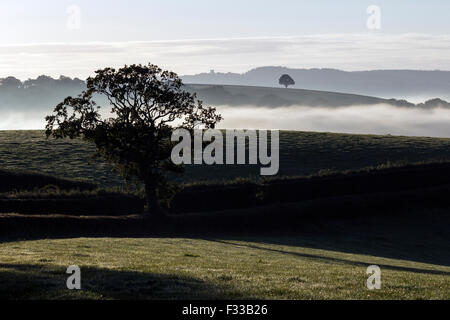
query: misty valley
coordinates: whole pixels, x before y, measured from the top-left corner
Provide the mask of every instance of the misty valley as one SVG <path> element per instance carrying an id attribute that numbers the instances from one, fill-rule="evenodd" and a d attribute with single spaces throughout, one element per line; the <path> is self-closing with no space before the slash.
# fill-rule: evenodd
<path id="1" fill-rule="evenodd" d="M 96 307 L 103 318 L 107 311 L 122 319 L 139 312 L 150 318 L 179 319 L 294 319 L 309 314 L 320 318 L 326 311 L 351 317 L 361 300 L 371 300 L 371 310 L 382 310 L 384 302 L 404 313 L 427 308 L 436 313 L 450 301 L 450 1 L 437 0 L 379 1 L 371 5 L 363 1 L 251 0 L 106 1 L 2 0 L 0 4 L 0 117 L 0 305 L 4 314 L 20 315 L 23 310 L 51 316 L 62 302 L 74 314 L 97 316 L 83 307 Z M 87 300 L 123 300 L 119 303 L 92 303 Z M 421 301 L 405 305 L 405 300 Z"/>

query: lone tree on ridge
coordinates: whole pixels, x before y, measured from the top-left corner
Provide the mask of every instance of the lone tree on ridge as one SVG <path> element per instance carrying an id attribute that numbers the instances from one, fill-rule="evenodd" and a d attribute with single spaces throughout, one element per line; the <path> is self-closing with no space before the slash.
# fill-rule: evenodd
<path id="1" fill-rule="evenodd" d="M 295 81 L 287 74 L 283 74 L 280 78 L 279 80 L 279 84 L 285 86 L 285 88 L 288 88 L 289 85 L 295 85 Z"/>

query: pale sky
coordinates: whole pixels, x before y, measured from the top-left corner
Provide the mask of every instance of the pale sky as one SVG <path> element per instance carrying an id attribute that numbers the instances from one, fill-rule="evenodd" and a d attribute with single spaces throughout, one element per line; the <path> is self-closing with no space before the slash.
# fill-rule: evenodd
<path id="1" fill-rule="evenodd" d="M 258 0 L 145 0 L 70 0 L 0 0 L 0 77 L 11 75 L 23 79 L 44 74 L 56 77 L 61 74 L 85 78 L 101 67 L 151 62 L 181 74 L 207 72 L 211 69 L 221 72 L 244 72 L 254 67 L 270 65 L 304 68 L 337 68 L 345 70 L 388 69 L 433 69 L 450 70 L 450 1 L 440 0 L 369 0 L 317 0 L 313 1 L 289 0 L 268 1 Z M 380 29 L 369 29 L 366 22 L 374 13 L 367 13 L 367 8 L 372 5 L 378 5 Z"/>

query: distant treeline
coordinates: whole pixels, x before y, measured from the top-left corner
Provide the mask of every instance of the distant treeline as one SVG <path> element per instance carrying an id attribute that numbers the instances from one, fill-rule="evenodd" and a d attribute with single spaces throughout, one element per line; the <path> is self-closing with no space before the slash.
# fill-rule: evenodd
<path id="1" fill-rule="evenodd" d="M 73 79 L 62 76 L 58 79 L 54 79 L 48 76 L 42 75 L 35 79 L 31 79 L 24 81 L 11 77 L 0 79 L 0 110 L 14 111 L 25 110 L 40 110 L 45 109 L 50 111 L 58 103 L 62 101 L 65 97 L 78 95 L 86 86 L 84 81 L 77 78 Z"/>
<path id="2" fill-rule="evenodd" d="M 385 99 L 362 95 L 312 90 L 260 87 L 229 85 L 200 85 L 186 84 L 186 90 L 197 93 L 198 97 L 206 103 L 214 105 L 226 105 L 237 106 L 248 105 L 272 107 L 291 106 L 297 105 L 306 106 L 319 106 L 332 107 L 360 105 L 386 104 L 401 107 L 438 108 L 450 108 L 450 103 L 438 98 L 429 100 L 423 103 L 415 104 L 405 100 L 391 99 Z M 37 78 L 24 81 L 12 77 L 0 78 L 0 111 L 50 111 L 67 96 L 76 96 L 86 88 L 85 82 L 81 79 L 62 76 L 58 79 L 43 75 Z M 109 102 L 97 96 L 98 105 L 108 106 Z"/>

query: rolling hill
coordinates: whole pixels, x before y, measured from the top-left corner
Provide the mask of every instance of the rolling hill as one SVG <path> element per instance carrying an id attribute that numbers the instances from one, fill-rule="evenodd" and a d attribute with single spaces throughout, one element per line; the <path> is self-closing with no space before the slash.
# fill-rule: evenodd
<path id="1" fill-rule="evenodd" d="M 362 105 L 385 104 L 401 107 L 423 107 L 428 108 L 439 107 L 450 107 L 449 103 L 440 99 L 435 99 L 419 104 L 414 104 L 404 100 L 378 98 L 369 96 L 336 92 L 340 82 L 336 82 L 336 90 L 326 91 L 299 89 L 288 89 L 263 86 L 233 85 L 203 84 L 186 84 L 186 89 L 191 92 L 196 92 L 199 98 L 212 105 L 248 105 L 273 107 L 297 105 L 331 107 Z M 73 79 L 62 76 L 57 80 L 47 76 L 41 76 L 36 79 L 31 79 L 23 82 L 15 78 L 11 77 L 0 79 L 0 112 L 41 111 L 49 112 L 68 95 L 75 96 L 85 89 L 85 82 L 77 78 Z M 101 105 L 108 105 L 106 99 L 100 99 L 96 101 Z"/>
<path id="2" fill-rule="evenodd" d="M 272 107 L 289 106 L 295 105 L 306 106 L 339 107 L 358 105 L 364 105 L 387 104 L 400 107 L 427 107 L 431 106 L 429 101 L 425 104 L 416 105 L 405 100 L 387 99 L 359 95 L 334 92 L 299 89 L 292 89 L 265 87 L 229 85 L 214 85 L 188 84 L 186 86 L 189 91 L 197 93 L 198 97 L 206 103 L 214 105 L 246 105 Z M 450 107 L 450 104 L 441 100 L 440 105 L 444 107 Z"/>
<path id="3" fill-rule="evenodd" d="M 181 78 L 187 83 L 257 86 L 279 87 L 278 80 L 282 74 L 289 74 L 296 82 L 295 88 L 312 89 L 326 91 L 334 91 L 389 98 L 406 99 L 420 101 L 436 97 L 444 99 L 450 99 L 450 71 L 430 70 L 378 70 L 356 71 L 351 72 L 333 69 L 320 68 L 306 69 L 300 69 L 272 66 L 254 68 L 244 73 L 221 73 L 213 71 L 194 75 L 186 75 Z"/>

